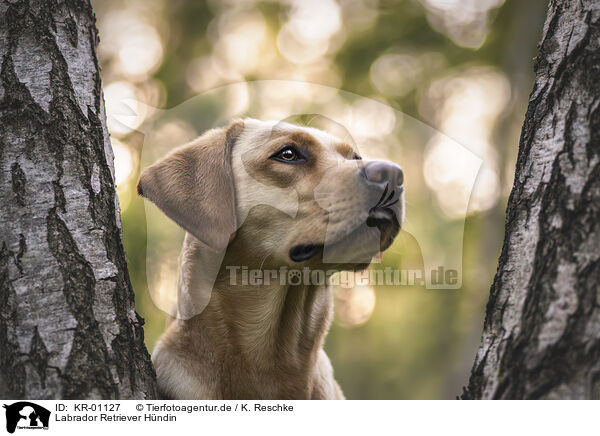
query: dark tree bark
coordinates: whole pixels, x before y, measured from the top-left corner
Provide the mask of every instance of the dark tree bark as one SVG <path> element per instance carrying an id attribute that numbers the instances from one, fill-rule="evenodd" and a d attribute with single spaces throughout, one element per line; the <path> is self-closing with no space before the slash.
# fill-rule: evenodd
<path id="1" fill-rule="evenodd" d="M 487 307 L 483 336 L 469 382 L 462 397 L 468 399 L 598 398 L 600 393 L 600 26 L 600 2 L 595 0 L 567 1 L 552 0 L 550 5 L 535 65 L 536 78 L 521 136 L 514 185 L 508 203 L 505 239 Z"/>
<path id="2" fill-rule="evenodd" d="M 135 313 L 132 290 L 121 240 L 120 213 L 114 185 L 113 157 L 105 122 L 104 106 L 96 54 L 98 38 L 90 0 L 0 0 L 0 391 L 0 398 L 103 398 L 151 398 L 155 396 L 155 376 L 143 339 L 142 319 Z"/>

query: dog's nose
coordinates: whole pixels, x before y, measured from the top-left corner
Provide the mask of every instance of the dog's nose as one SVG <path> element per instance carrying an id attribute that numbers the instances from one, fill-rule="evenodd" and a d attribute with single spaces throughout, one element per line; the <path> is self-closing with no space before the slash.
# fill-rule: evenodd
<path id="1" fill-rule="evenodd" d="M 394 163 L 382 161 L 374 161 L 366 164 L 362 170 L 363 175 L 370 184 L 383 185 L 383 186 L 388 185 L 393 190 L 403 185 L 403 173 L 401 168 Z"/>

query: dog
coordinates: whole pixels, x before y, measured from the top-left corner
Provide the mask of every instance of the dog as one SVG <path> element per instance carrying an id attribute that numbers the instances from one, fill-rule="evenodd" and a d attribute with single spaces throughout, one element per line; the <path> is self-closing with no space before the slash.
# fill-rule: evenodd
<path id="1" fill-rule="evenodd" d="M 232 280 L 232 271 L 240 272 L 239 265 L 251 270 L 302 268 L 308 271 L 325 270 L 363 271 L 375 256 L 389 247 L 400 230 L 404 215 L 403 173 L 398 165 L 385 161 L 363 160 L 353 146 L 322 130 L 281 122 L 245 119 L 232 121 L 228 126 L 209 130 L 192 142 L 177 148 L 142 172 L 137 187 L 139 194 L 153 203 L 186 232 L 182 251 L 179 281 L 180 315 L 170 323 L 156 345 L 152 358 L 157 374 L 159 395 L 165 399 L 345 399 L 334 377 L 332 366 L 322 347 L 332 319 L 332 295 L 326 283 L 281 284 L 281 280 L 255 285 Z M 215 263 L 214 277 L 207 279 L 205 267 Z"/>

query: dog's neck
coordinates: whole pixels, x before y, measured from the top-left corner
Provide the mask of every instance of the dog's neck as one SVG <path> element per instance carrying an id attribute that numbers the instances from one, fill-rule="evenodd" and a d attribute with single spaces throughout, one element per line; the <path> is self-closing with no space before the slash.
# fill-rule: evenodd
<path id="1" fill-rule="evenodd" d="M 299 380 L 310 378 L 332 318 L 332 296 L 326 285 L 281 285 L 278 277 L 269 284 L 245 284 L 239 275 L 232 281 L 231 269 L 221 266 L 206 307 L 198 314 L 189 320 L 181 322 L 186 334 L 195 341 L 209 342 L 216 355 L 218 361 L 235 366 L 248 374 L 260 375 L 280 371 L 296 375 Z M 185 273 L 181 284 L 189 294 L 205 293 L 207 284 L 203 282 L 202 266 L 206 266 L 207 259 L 203 255 L 202 250 L 196 250 L 193 243 L 185 248 L 182 268 Z M 226 255 L 222 265 L 232 266 L 232 260 Z M 240 373 L 229 368 L 223 368 L 228 373 Z"/>
<path id="2" fill-rule="evenodd" d="M 313 363 L 317 352 L 322 347 L 324 337 L 330 323 L 332 302 L 329 290 L 324 286 L 239 285 L 231 286 L 222 282 L 216 284 L 210 302 L 205 310 L 199 316 L 212 326 L 213 340 L 224 340 L 230 352 L 242 357 L 245 363 L 254 368 L 267 368 L 271 365 L 286 366 L 293 370 L 305 369 Z"/>

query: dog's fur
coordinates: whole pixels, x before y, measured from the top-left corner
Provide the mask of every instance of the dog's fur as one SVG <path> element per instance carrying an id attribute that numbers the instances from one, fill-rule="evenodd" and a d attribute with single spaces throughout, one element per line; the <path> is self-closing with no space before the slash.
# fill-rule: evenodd
<path id="1" fill-rule="evenodd" d="M 258 286 L 231 284 L 226 265 L 242 265 L 252 269 L 276 269 L 282 266 L 355 270 L 365 268 L 375 253 L 366 241 L 375 236 L 385 250 L 399 229 L 380 235 L 377 229 L 366 227 L 359 232 L 351 231 L 366 220 L 374 198 L 359 176 L 363 164 L 352 146 L 320 130 L 288 124 L 245 119 L 208 132 L 189 144 L 180 147 L 142 172 L 137 192 L 153 202 L 186 231 L 179 283 L 180 295 L 207 294 L 200 314 L 173 320 L 157 345 L 152 356 L 157 373 L 160 395 L 170 399 L 343 399 L 342 391 L 334 379 L 332 367 L 322 347 L 332 316 L 332 296 L 326 286 L 281 286 L 277 283 Z M 297 244 L 330 244 L 333 255 L 340 262 L 325 265 L 319 256 L 298 263 L 290 260 L 290 249 Z M 294 143 L 309 157 L 302 165 L 283 163 L 271 158 L 283 146 Z M 223 260 L 213 285 L 206 284 L 204 267 L 212 253 L 221 253 Z M 402 197 L 393 208 L 400 222 L 403 214 Z"/>

